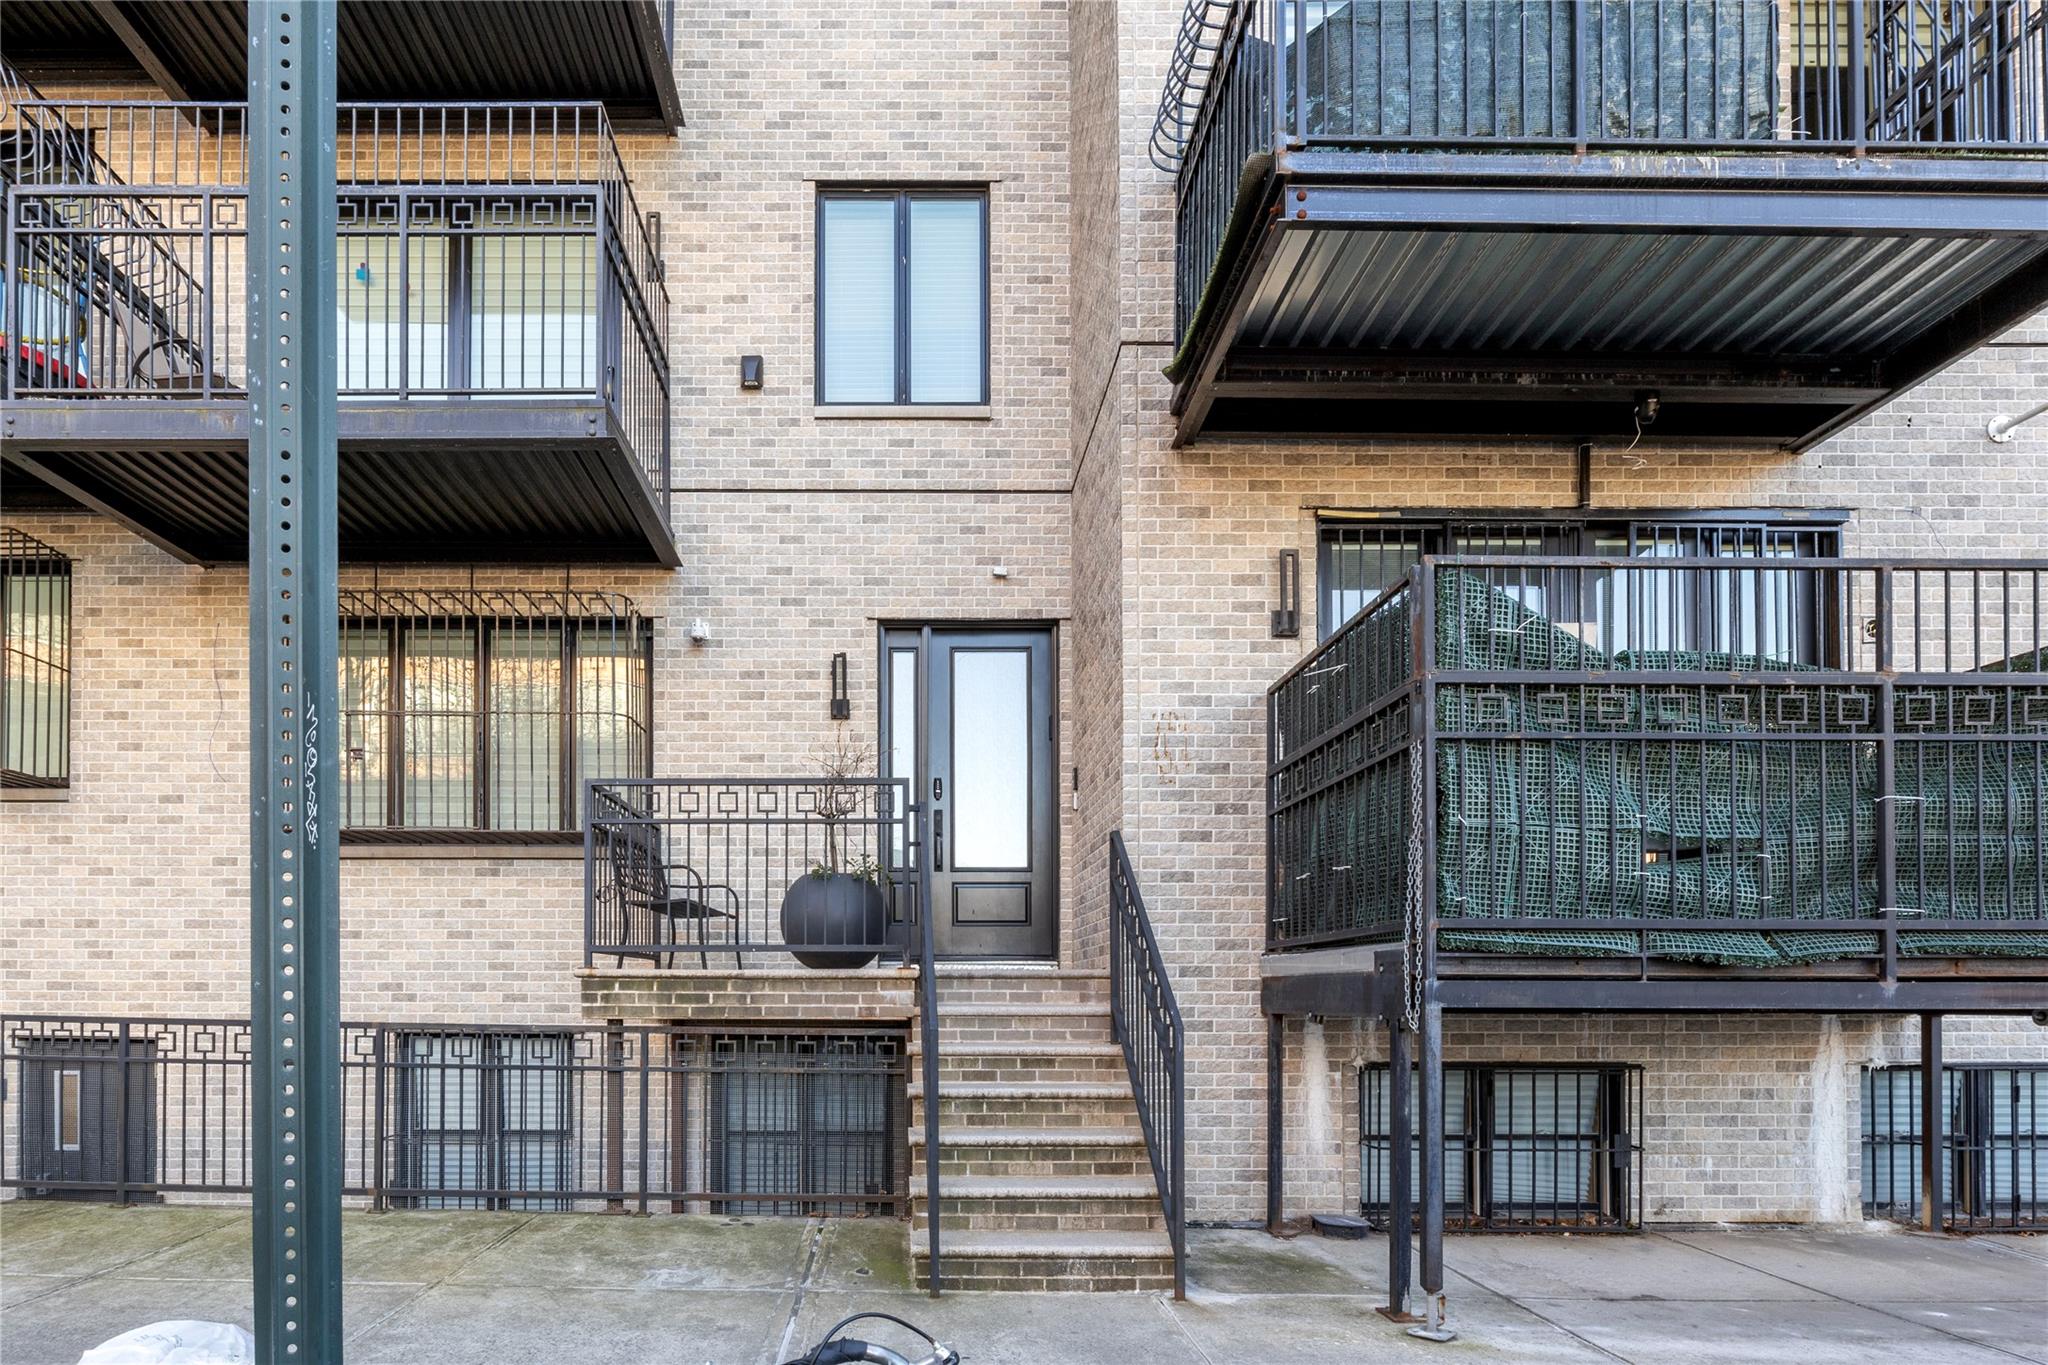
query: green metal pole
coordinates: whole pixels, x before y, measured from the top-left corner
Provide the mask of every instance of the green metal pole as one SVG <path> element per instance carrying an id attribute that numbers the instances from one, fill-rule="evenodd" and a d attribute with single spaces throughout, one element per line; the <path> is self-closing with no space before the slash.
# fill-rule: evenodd
<path id="1" fill-rule="evenodd" d="M 250 519 L 252 1118 L 254 1323 L 260 1365 L 338 1365 L 341 1360 L 341 1122 L 336 745 L 336 649 L 335 0 L 269 0 L 249 6 L 247 263 Z"/>

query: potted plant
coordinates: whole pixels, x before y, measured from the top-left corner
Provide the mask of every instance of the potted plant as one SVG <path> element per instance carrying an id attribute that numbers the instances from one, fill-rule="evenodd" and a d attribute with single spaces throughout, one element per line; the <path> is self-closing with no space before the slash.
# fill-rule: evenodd
<path id="1" fill-rule="evenodd" d="M 873 961 L 887 933 L 887 905 L 881 886 L 882 870 L 866 850 L 856 848 L 850 823 L 859 819 L 863 807 L 861 783 L 874 767 L 875 750 L 842 734 L 832 747 L 819 751 L 814 760 L 819 773 L 816 814 L 822 826 L 822 856 L 789 886 L 781 902 L 780 919 L 784 941 L 794 947 L 795 960 L 813 969 L 852 970 Z M 860 945 L 861 951 L 848 951 L 833 945 Z"/>

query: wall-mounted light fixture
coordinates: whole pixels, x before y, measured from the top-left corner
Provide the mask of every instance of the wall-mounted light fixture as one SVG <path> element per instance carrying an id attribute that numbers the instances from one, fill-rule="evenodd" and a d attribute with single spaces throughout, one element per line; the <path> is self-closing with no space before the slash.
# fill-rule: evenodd
<path id="1" fill-rule="evenodd" d="M 850 720 L 850 700 L 848 694 L 848 655 L 840 651 L 832 656 L 830 668 L 830 718 L 834 720 Z"/>
<path id="2" fill-rule="evenodd" d="M 1300 572 L 1299 551 L 1292 549 L 1279 551 L 1278 561 L 1279 577 L 1279 605 L 1271 614 L 1271 636 L 1277 639 L 1297 638 L 1300 631 Z"/>
<path id="3" fill-rule="evenodd" d="M 759 390 L 763 388 L 763 356 L 756 354 L 740 356 L 740 387 L 744 390 Z"/>
<path id="4" fill-rule="evenodd" d="M 701 644 L 706 642 L 710 639 L 711 629 L 708 621 L 701 617 L 691 620 L 688 629 L 688 638 L 694 643 Z"/>

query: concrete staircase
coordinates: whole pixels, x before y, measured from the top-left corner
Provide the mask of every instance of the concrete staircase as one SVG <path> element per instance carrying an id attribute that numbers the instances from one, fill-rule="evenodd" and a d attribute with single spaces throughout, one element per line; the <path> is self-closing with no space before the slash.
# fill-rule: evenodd
<path id="1" fill-rule="evenodd" d="M 1107 977 L 1101 973 L 941 968 L 939 993 L 941 1270 L 946 1287 L 986 1289 L 1171 1290 L 1173 1279 L 1172 1249 L 1120 1049 L 1111 1038 Z M 913 1039 L 910 1075 L 912 1258 L 920 1283 L 928 1272 L 927 1152 L 924 1145 L 923 1038 Z"/>

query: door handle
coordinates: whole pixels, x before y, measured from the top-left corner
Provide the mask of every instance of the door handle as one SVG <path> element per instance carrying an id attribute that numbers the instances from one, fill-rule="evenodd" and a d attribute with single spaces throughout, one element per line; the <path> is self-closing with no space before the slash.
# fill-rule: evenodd
<path id="1" fill-rule="evenodd" d="M 944 868 L 944 810 L 934 810 L 934 837 L 933 870 L 943 872 Z"/>

